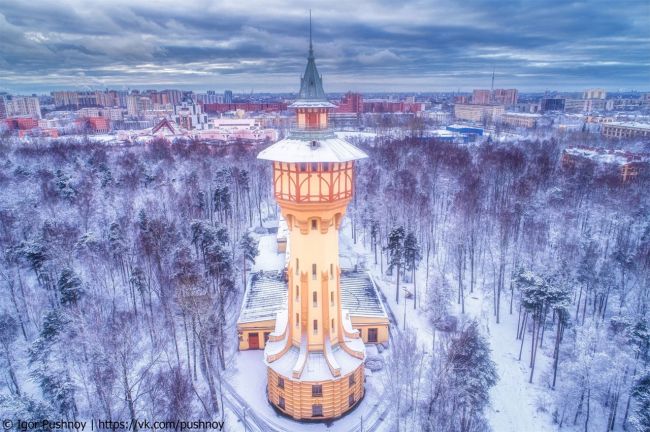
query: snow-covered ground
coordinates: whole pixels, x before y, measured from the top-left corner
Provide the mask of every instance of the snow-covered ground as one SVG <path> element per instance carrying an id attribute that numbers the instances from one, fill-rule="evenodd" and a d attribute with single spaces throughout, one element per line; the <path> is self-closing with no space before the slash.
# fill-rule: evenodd
<path id="1" fill-rule="evenodd" d="M 361 131 L 339 131 L 335 132 L 336 136 L 340 138 L 349 138 L 353 137 L 360 138 L 374 138 L 378 135 L 377 134 L 373 132 Z"/>
<path id="2" fill-rule="evenodd" d="M 484 332 L 488 337 L 492 351 L 492 360 L 496 363 L 499 380 L 491 391 L 491 405 L 486 414 L 489 421 L 494 431 L 553 431 L 557 429 L 553 424 L 548 413 L 538 412 L 538 400 L 543 391 L 535 383 L 540 381 L 541 371 L 547 368 L 550 359 L 543 355 L 538 355 L 533 384 L 528 383 L 530 371 L 528 367 L 528 352 L 529 344 L 524 343 L 521 361 L 518 361 L 521 340 L 516 340 L 517 314 L 510 315 L 503 304 L 500 323 L 496 324 L 492 312 L 492 300 L 479 294 L 466 297 L 466 313 L 476 318 Z M 524 342 L 530 342 L 529 334 Z"/>
<path id="3" fill-rule="evenodd" d="M 522 355 L 522 360 L 518 361 L 520 341 L 516 340 L 517 318 L 516 311 L 512 316 L 508 312 L 506 300 L 502 297 L 502 307 L 501 322 L 496 324 L 492 311 L 491 293 L 481 289 L 478 283 L 473 294 L 466 293 L 464 318 L 458 305 L 454 303 L 452 311 L 461 319 L 476 319 L 479 323 L 483 334 L 488 338 L 492 352 L 492 360 L 496 363 L 499 376 L 498 382 L 491 390 L 491 405 L 487 410 L 486 415 L 494 432 L 539 432 L 554 431 L 558 429 L 553 423 L 549 413 L 538 411 L 539 401 L 544 396 L 544 390 L 536 383 L 541 381 L 541 375 L 550 366 L 550 358 L 539 349 L 533 384 L 528 383 L 530 371 L 528 367 L 530 334 L 527 336 Z M 387 303 L 393 311 L 401 328 L 404 324 L 404 316 L 408 327 L 416 331 L 418 339 L 426 351 L 430 351 L 433 343 L 433 331 L 422 311 L 413 309 L 413 300 L 404 300 L 403 291 L 400 295 L 400 304 L 395 303 L 395 284 L 394 277 L 382 275 L 379 266 L 374 266 L 374 255 L 364 248 L 360 237 L 356 245 L 352 241 L 349 224 L 344 224 L 340 239 L 341 261 L 365 261 L 373 273 L 376 282 L 385 295 Z M 420 266 L 417 278 L 419 304 L 426 304 L 425 291 L 425 263 Z M 413 284 L 400 282 L 400 289 L 405 288 L 413 293 Z"/>

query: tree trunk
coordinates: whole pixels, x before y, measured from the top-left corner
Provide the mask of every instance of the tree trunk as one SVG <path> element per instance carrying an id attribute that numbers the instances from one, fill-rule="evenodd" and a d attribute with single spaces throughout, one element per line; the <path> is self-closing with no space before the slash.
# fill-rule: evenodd
<path id="1" fill-rule="evenodd" d="M 518 361 L 520 361 L 522 356 L 523 348 L 524 341 L 526 332 L 526 325 L 528 314 L 528 312 L 524 312 L 523 320 L 522 322 L 521 341 L 519 354 Z"/>
<path id="2" fill-rule="evenodd" d="M 561 318 L 558 313 L 558 319 L 556 337 L 554 353 L 553 357 L 554 359 L 553 370 L 553 374 L 552 389 L 555 389 L 556 380 L 558 367 L 559 358 L 560 342 L 560 336 L 562 324 Z"/>
<path id="3" fill-rule="evenodd" d="M 397 266 L 396 287 L 396 303 L 399 304 L 399 292 L 400 274 L 400 267 L 398 264 Z"/>

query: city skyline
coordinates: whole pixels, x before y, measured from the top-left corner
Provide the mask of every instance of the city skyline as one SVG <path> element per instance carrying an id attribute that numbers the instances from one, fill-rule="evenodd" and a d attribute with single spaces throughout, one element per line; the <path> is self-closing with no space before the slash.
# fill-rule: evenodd
<path id="1" fill-rule="evenodd" d="M 63 4 L 46 1 L 23 3 L 7 1 L 0 8 L 0 92 L 41 93 L 61 89 L 144 88 L 231 89 L 237 92 L 291 92 L 302 67 L 300 61 L 307 52 L 308 7 L 314 11 L 314 49 L 329 92 L 404 92 L 469 91 L 474 88 L 489 88 L 493 68 L 496 72 L 495 88 L 519 88 L 523 93 L 548 90 L 575 91 L 590 87 L 604 87 L 607 91 L 648 90 L 650 35 L 647 24 L 650 6 L 643 2 L 627 2 L 626 7 L 605 2 L 545 3 L 543 8 L 530 2 L 515 4 L 476 0 L 459 5 L 446 1 L 431 5 L 425 2 L 407 2 L 399 6 L 383 1 L 366 2 L 362 5 L 328 4 L 327 9 L 315 3 L 298 3 L 280 0 L 274 2 L 237 4 L 223 2 L 159 3 L 154 6 L 141 1 L 103 3 L 74 1 Z"/>

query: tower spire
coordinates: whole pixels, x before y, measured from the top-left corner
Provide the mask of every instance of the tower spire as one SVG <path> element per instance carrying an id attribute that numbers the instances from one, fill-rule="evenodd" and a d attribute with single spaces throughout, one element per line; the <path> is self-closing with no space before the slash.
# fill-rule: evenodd
<path id="1" fill-rule="evenodd" d="M 312 35 L 312 25 L 311 8 L 309 11 L 309 54 L 311 58 L 313 55 Z"/>

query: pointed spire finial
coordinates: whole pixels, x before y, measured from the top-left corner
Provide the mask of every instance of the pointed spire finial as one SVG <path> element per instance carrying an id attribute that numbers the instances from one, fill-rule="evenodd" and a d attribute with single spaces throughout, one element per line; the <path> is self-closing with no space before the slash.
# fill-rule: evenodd
<path id="1" fill-rule="evenodd" d="M 313 55 L 312 36 L 312 25 L 311 8 L 309 11 L 309 47 L 310 55 Z"/>

